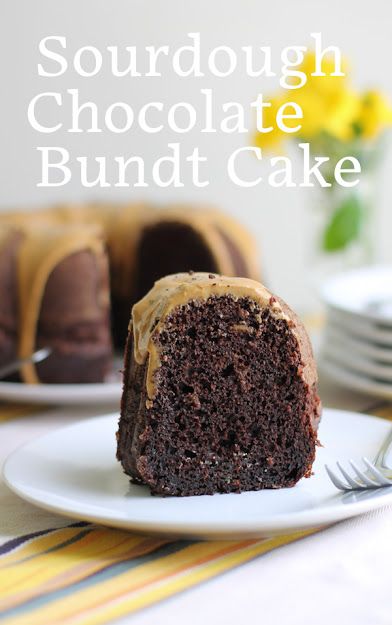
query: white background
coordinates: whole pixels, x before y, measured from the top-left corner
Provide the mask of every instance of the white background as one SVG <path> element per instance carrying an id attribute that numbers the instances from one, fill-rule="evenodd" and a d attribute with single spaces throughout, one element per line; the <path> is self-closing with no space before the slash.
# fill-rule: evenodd
<path id="1" fill-rule="evenodd" d="M 276 88 L 273 79 L 251 79 L 240 68 L 229 78 L 180 79 L 171 71 L 163 78 L 113 78 L 105 65 L 100 74 L 92 78 L 79 78 L 72 69 L 61 77 L 52 79 L 39 78 L 37 71 L 39 40 L 48 35 L 63 35 L 67 37 L 67 56 L 71 61 L 74 50 L 85 45 L 93 45 L 103 50 L 109 45 L 169 45 L 174 49 L 187 43 L 187 32 L 201 32 L 203 54 L 215 46 L 226 45 L 238 50 L 244 45 L 262 46 L 271 45 L 275 53 L 275 69 L 279 73 L 281 48 L 290 45 L 311 45 L 310 32 L 321 32 L 325 43 L 338 45 L 351 61 L 354 82 L 358 88 L 377 86 L 392 96 L 392 75 L 390 71 L 392 12 L 389 1 L 376 0 L 371 3 L 360 0 L 307 0 L 267 2 L 263 0 L 95 0 L 34 0 L 2 0 L 0 7 L 0 56 L 2 85 L 0 142 L 1 150 L 0 177 L 0 208 L 48 205 L 52 202 L 91 199 L 115 200 L 150 199 L 163 203 L 174 201 L 195 201 L 215 203 L 235 215 L 252 228 L 259 241 L 265 281 L 300 311 L 306 307 L 306 291 L 303 287 L 308 277 L 311 228 L 309 217 L 311 207 L 318 202 L 317 192 L 292 189 L 275 189 L 263 184 L 252 189 L 242 189 L 229 182 L 226 171 L 226 160 L 233 150 L 249 141 L 247 135 L 201 134 L 197 131 L 182 136 L 167 132 L 149 136 L 139 130 L 116 136 L 107 131 L 100 134 L 71 134 L 61 131 L 53 135 L 41 135 L 31 128 L 27 119 L 27 106 L 32 97 L 42 91 L 64 91 L 69 88 L 79 88 L 82 99 L 93 99 L 103 110 L 114 101 L 128 101 L 137 110 L 146 101 L 159 100 L 170 104 L 183 100 L 199 103 L 200 88 L 213 88 L 217 105 L 226 101 L 237 100 L 247 107 L 259 91 L 267 94 Z M 142 154 L 148 166 L 167 151 L 167 142 L 179 140 L 186 155 L 197 145 L 208 159 L 210 185 L 203 189 L 193 189 L 184 167 L 185 188 L 177 189 L 83 189 L 76 176 L 68 185 L 59 189 L 38 188 L 36 184 L 40 176 L 40 157 L 35 148 L 39 145 L 60 145 L 68 148 L 74 157 L 106 155 L 109 162 L 116 155 Z M 378 254 L 380 259 L 392 261 L 390 194 L 388 176 L 391 160 L 390 149 L 385 160 L 378 193 L 377 217 L 378 225 Z M 267 171 L 249 156 L 247 173 L 251 176 Z M 40 109 L 48 122 L 52 122 L 54 107 Z"/>

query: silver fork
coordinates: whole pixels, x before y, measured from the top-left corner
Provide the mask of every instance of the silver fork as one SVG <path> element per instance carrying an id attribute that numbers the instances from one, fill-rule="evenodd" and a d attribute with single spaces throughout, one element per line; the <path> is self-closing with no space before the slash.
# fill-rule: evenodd
<path id="1" fill-rule="evenodd" d="M 28 357 L 22 359 L 18 359 L 0 368 L 0 380 L 10 375 L 19 371 L 23 365 L 31 362 L 37 364 L 41 362 L 47 358 L 51 354 L 53 350 L 47 346 L 36 351 Z"/>
<path id="2" fill-rule="evenodd" d="M 392 428 L 383 443 L 373 463 L 363 456 L 362 460 L 367 469 L 361 471 L 353 460 L 349 460 L 354 476 L 347 471 L 338 461 L 336 464 L 344 480 L 330 469 L 329 465 L 325 465 L 325 469 L 333 484 L 339 489 L 345 491 L 373 489 L 392 485 L 392 468 L 387 466 L 386 461 L 392 445 Z"/>

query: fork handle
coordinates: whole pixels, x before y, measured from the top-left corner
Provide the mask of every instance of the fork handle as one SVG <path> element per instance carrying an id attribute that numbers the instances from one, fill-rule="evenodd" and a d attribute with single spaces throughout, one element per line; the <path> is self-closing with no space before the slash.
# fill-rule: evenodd
<path id="1" fill-rule="evenodd" d="M 0 368 L 0 380 L 7 377 L 12 374 L 16 373 L 20 370 L 23 365 L 31 361 L 30 357 L 23 360 L 19 359 L 14 361 Z"/>

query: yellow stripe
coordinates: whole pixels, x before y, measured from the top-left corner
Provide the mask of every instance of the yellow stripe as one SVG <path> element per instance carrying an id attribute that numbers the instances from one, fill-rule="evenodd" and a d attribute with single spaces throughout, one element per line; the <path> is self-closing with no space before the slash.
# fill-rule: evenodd
<path id="1" fill-rule="evenodd" d="M 17 404 L 0 404 L 0 422 L 5 422 L 19 417 L 26 416 L 39 412 L 41 413 L 45 410 L 49 410 L 48 406 L 37 405 Z"/>
<path id="2" fill-rule="evenodd" d="M 91 586 L 72 594 L 72 601 L 67 597 L 48 604 L 33 612 L 29 612 L 29 625 L 40 625 L 44 622 L 59 624 L 83 622 L 83 625 L 96 625 L 124 615 L 162 599 L 249 560 L 256 556 L 293 541 L 316 531 L 312 530 L 260 541 L 224 542 L 199 543 L 185 548 L 181 551 L 148 563 L 104 581 L 97 586 Z M 24 625 L 26 614 L 7 620 L 7 625 Z"/>
<path id="3" fill-rule="evenodd" d="M 72 528 L 66 527 L 36 538 L 34 538 L 7 554 L 0 557 L 0 576 L 2 569 L 11 565 L 12 564 L 18 564 L 26 558 L 37 556 L 41 553 L 47 550 L 55 547 L 78 534 L 83 528 Z"/>
<path id="4" fill-rule="evenodd" d="M 204 566 L 192 570 L 188 570 L 181 576 L 166 580 L 161 585 L 144 590 L 136 596 L 122 599 L 115 605 L 100 609 L 100 613 L 89 616 L 81 614 L 83 625 L 99 625 L 109 620 L 115 619 L 157 602 L 227 571 L 251 560 L 274 549 L 302 538 L 320 530 L 312 530 L 292 535 L 278 537 L 260 542 L 211 561 Z M 76 624 L 80 620 L 79 614 L 75 621 Z"/>
<path id="5" fill-rule="evenodd" d="M 105 567 L 128 558 L 137 557 L 140 552 L 136 548 L 144 543 L 141 552 L 147 552 L 166 541 L 159 541 L 141 536 L 137 536 L 124 532 L 101 529 L 89 533 L 80 540 L 53 553 L 44 553 L 24 563 L 3 569 L 0 581 L 3 609 L 20 603 L 38 594 L 74 583 Z"/>
<path id="6" fill-rule="evenodd" d="M 392 420 L 392 405 L 388 403 L 388 405 L 379 407 L 371 410 L 372 415 L 380 417 L 388 420 Z"/>

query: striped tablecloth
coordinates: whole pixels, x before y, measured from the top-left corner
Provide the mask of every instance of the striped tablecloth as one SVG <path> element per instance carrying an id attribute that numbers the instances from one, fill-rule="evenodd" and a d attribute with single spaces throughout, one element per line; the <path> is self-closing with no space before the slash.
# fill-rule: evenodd
<path id="1" fill-rule="evenodd" d="M 0 621 L 10 625 L 80 624 L 87 625 L 110 623 L 199 584 L 272 551 L 285 549 L 288 544 L 302 540 L 306 550 L 307 537 L 316 530 L 261 540 L 203 542 L 179 540 L 175 541 L 140 535 L 81 522 L 70 522 L 40 510 L 20 500 L 0 484 Z M 69 411 L 2 405 L 0 409 L 0 461 L 17 445 L 49 429 L 94 413 L 94 409 L 69 415 Z M 374 412 L 392 420 L 392 407 L 380 404 Z"/>

